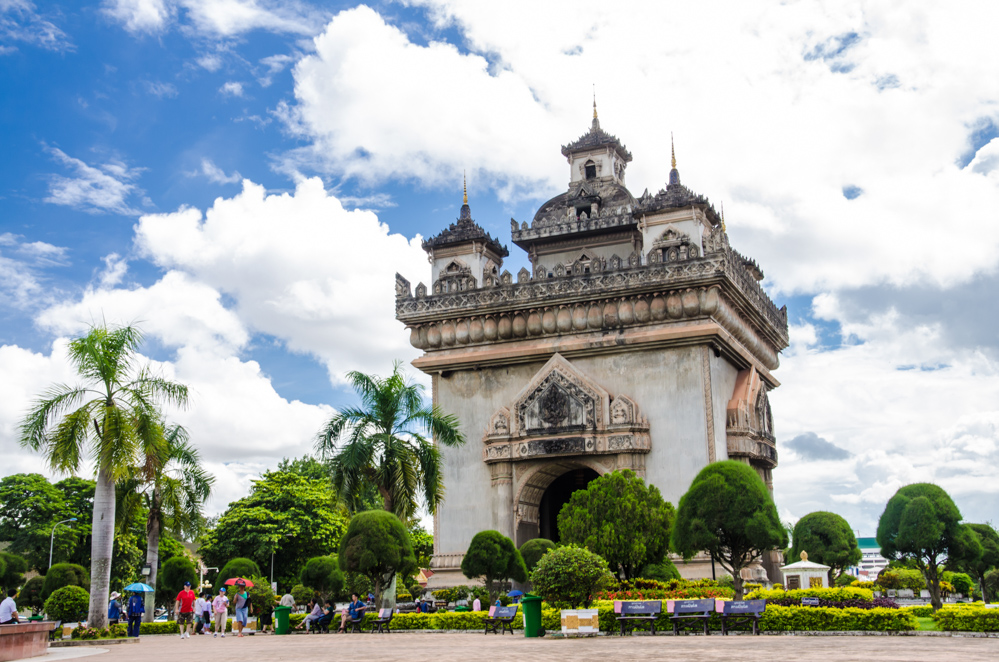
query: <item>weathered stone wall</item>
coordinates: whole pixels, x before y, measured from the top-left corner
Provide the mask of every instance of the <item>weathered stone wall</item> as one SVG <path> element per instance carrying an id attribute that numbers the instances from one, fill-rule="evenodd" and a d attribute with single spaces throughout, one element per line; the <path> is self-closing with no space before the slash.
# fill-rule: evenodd
<path id="1" fill-rule="evenodd" d="M 623 394 L 635 401 L 651 426 L 651 451 L 644 456 L 646 479 L 660 489 L 665 499 L 676 505 L 693 478 L 709 461 L 706 386 L 710 378 L 710 403 L 714 421 L 714 444 L 716 459 L 725 459 L 725 409 L 734 383 L 736 368 L 703 345 L 627 352 L 571 359 L 573 366 L 616 396 Z M 463 553 L 475 532 L 492 528 L 514 538 L 512 515 L 518 490 L 526 471 L 538 461 L 514 463 L 512 490 L 493 486 L 490 468 L 482 459 L 482 437 L 495 410 L 510 406 L 517 395 L 544 365 L 543 360 L 523 364 L 453 372 L 437 379 L 437 405 L 458 417 L 469 442 L 459 449 L 443 449 L 445 461 L 444 478 L 447 489 L 446 499 L 438 514 L 437 553 Z M 614 456 L 594 456 L 593 461 L 613 468 Z M 498 497 L 505 491 L 503 504 Z"/>

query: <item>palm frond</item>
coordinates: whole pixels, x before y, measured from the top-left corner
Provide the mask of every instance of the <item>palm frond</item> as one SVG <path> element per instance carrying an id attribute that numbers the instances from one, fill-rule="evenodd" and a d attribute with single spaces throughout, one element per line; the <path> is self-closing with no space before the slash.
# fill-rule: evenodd
<path id="1" fill-rule="evenodd" d="M 79 404 L 88 392 L 86 388 L 79 386 L 71 387 L 63 385 L 57 385 L 48 389 L 42 398 L 31 407 L 20 427 L 20 445 L 37 451 L 48 444 L 46 432 L 56 419 L 64 415 L 66 411 Z"/>

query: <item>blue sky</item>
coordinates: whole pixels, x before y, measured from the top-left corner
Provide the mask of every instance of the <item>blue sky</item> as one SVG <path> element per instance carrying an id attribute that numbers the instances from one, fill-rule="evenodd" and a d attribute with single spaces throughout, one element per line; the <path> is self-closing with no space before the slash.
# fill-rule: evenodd
<path id="1" fill-rule="evenodd" d="M 0 0 L 0 278 L 0 448 L 12 459 L 4 471 L 39 470 L 39 460 L 17 448 L 14 427 L 28 400 L 49 382 L 68 378 L 62 346 L 91 321 L 139 322 L 147 332 L 146 354 L 165 372 L 192 385 L 197 403 L 175 417 L 193 430 L 221 484 L 213 510 L 245 493 L 250 479 L 285 455 L 303 454 L 318 423 L 351 398 L 341 378 L 351 368 L 385 373 L 393 361 L 417 356 L 392 316 L 392 274 L 398 270 L 415 284 L 430 275 L 418 238 L 436 233 L 456 217 L 465 171 L 474 218 L 509 245 L 509 219 L 529 220 L 540 203 L 566 186 L 565 163 L 557 149 L 587 130 L 594 84 L 604 128 L 620 136 L 636 157 L 627 174 L 633 194 L 662 187 L 667 177 L 669 134 L 674 132 L 683 183 L 725 205 L 732 243 L 761 262 L 772 297 L 789 308 L 793 340 L 776 375 L 784 384 L 772 395 L 782 464 L 775 475 L 778 506 L 788 520 L 821 508 L 842 513 L 868 535 L 887 498 L 903 483 L 932 479 L 950 490 L 969 519 L 995 520 L 999 422 L 994 292 L 999 241 L 999 84 L 985 15 L 997 11 L 989 3 L 960 3 L 951 12 L 917 1 L 903 15 L 859 2 L 737 3 L 718 11 L 684 2 L 612 7 L 599 3 L 476 3 L 442 0 L 357 4 L 255 0 L 110 0 L 100 4 Z M 513 246 L 506 267 L 515 274 L 527 259 Z"/>

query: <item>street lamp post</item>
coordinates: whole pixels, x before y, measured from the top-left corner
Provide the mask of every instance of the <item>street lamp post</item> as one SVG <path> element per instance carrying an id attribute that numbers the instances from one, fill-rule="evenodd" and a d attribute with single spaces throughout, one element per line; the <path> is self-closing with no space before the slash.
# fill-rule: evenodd
<path id="1" fill-rule="evenodd" d="M 61 524 L 68 522 L 74 522 L 78 519 L 74 517 L 58 522 L 53 526 L 50 538 L 50 555 L 49 560 L 48 567 L 51 568 L 52 564 L 54 544 L 54 534 L 57 527 Z"/>

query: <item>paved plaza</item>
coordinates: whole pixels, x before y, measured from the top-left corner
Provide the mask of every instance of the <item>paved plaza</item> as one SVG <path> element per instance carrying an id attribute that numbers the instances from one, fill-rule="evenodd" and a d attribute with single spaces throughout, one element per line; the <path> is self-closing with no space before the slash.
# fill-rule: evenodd
<path id="1" fill-rule="evenodd" d="M 583 639 L 527 639 L 521 636 L 450 633 L 397 633 L 387 634 L 258 636 L 220 639 L 202 637 L 186 640 L 170 636 L 146 636 L 137 645 L 109 646 L 107 652 L 93 658 L 97 662 L 172 662 L 201 659 L 286 660 L 295 662 L 345 659 L 383 662 L 398 660 L 491 660 L 518 659 L 532 662 L 634 660 L 758 661 L 791 660 L 818 660 L 832 662 L 860 660 L 944 662 L 950 660 L 973 662 L 999 660 L 999 638 L 903 636 L 679 636 L 657 636 L 603 637 Z"/>

